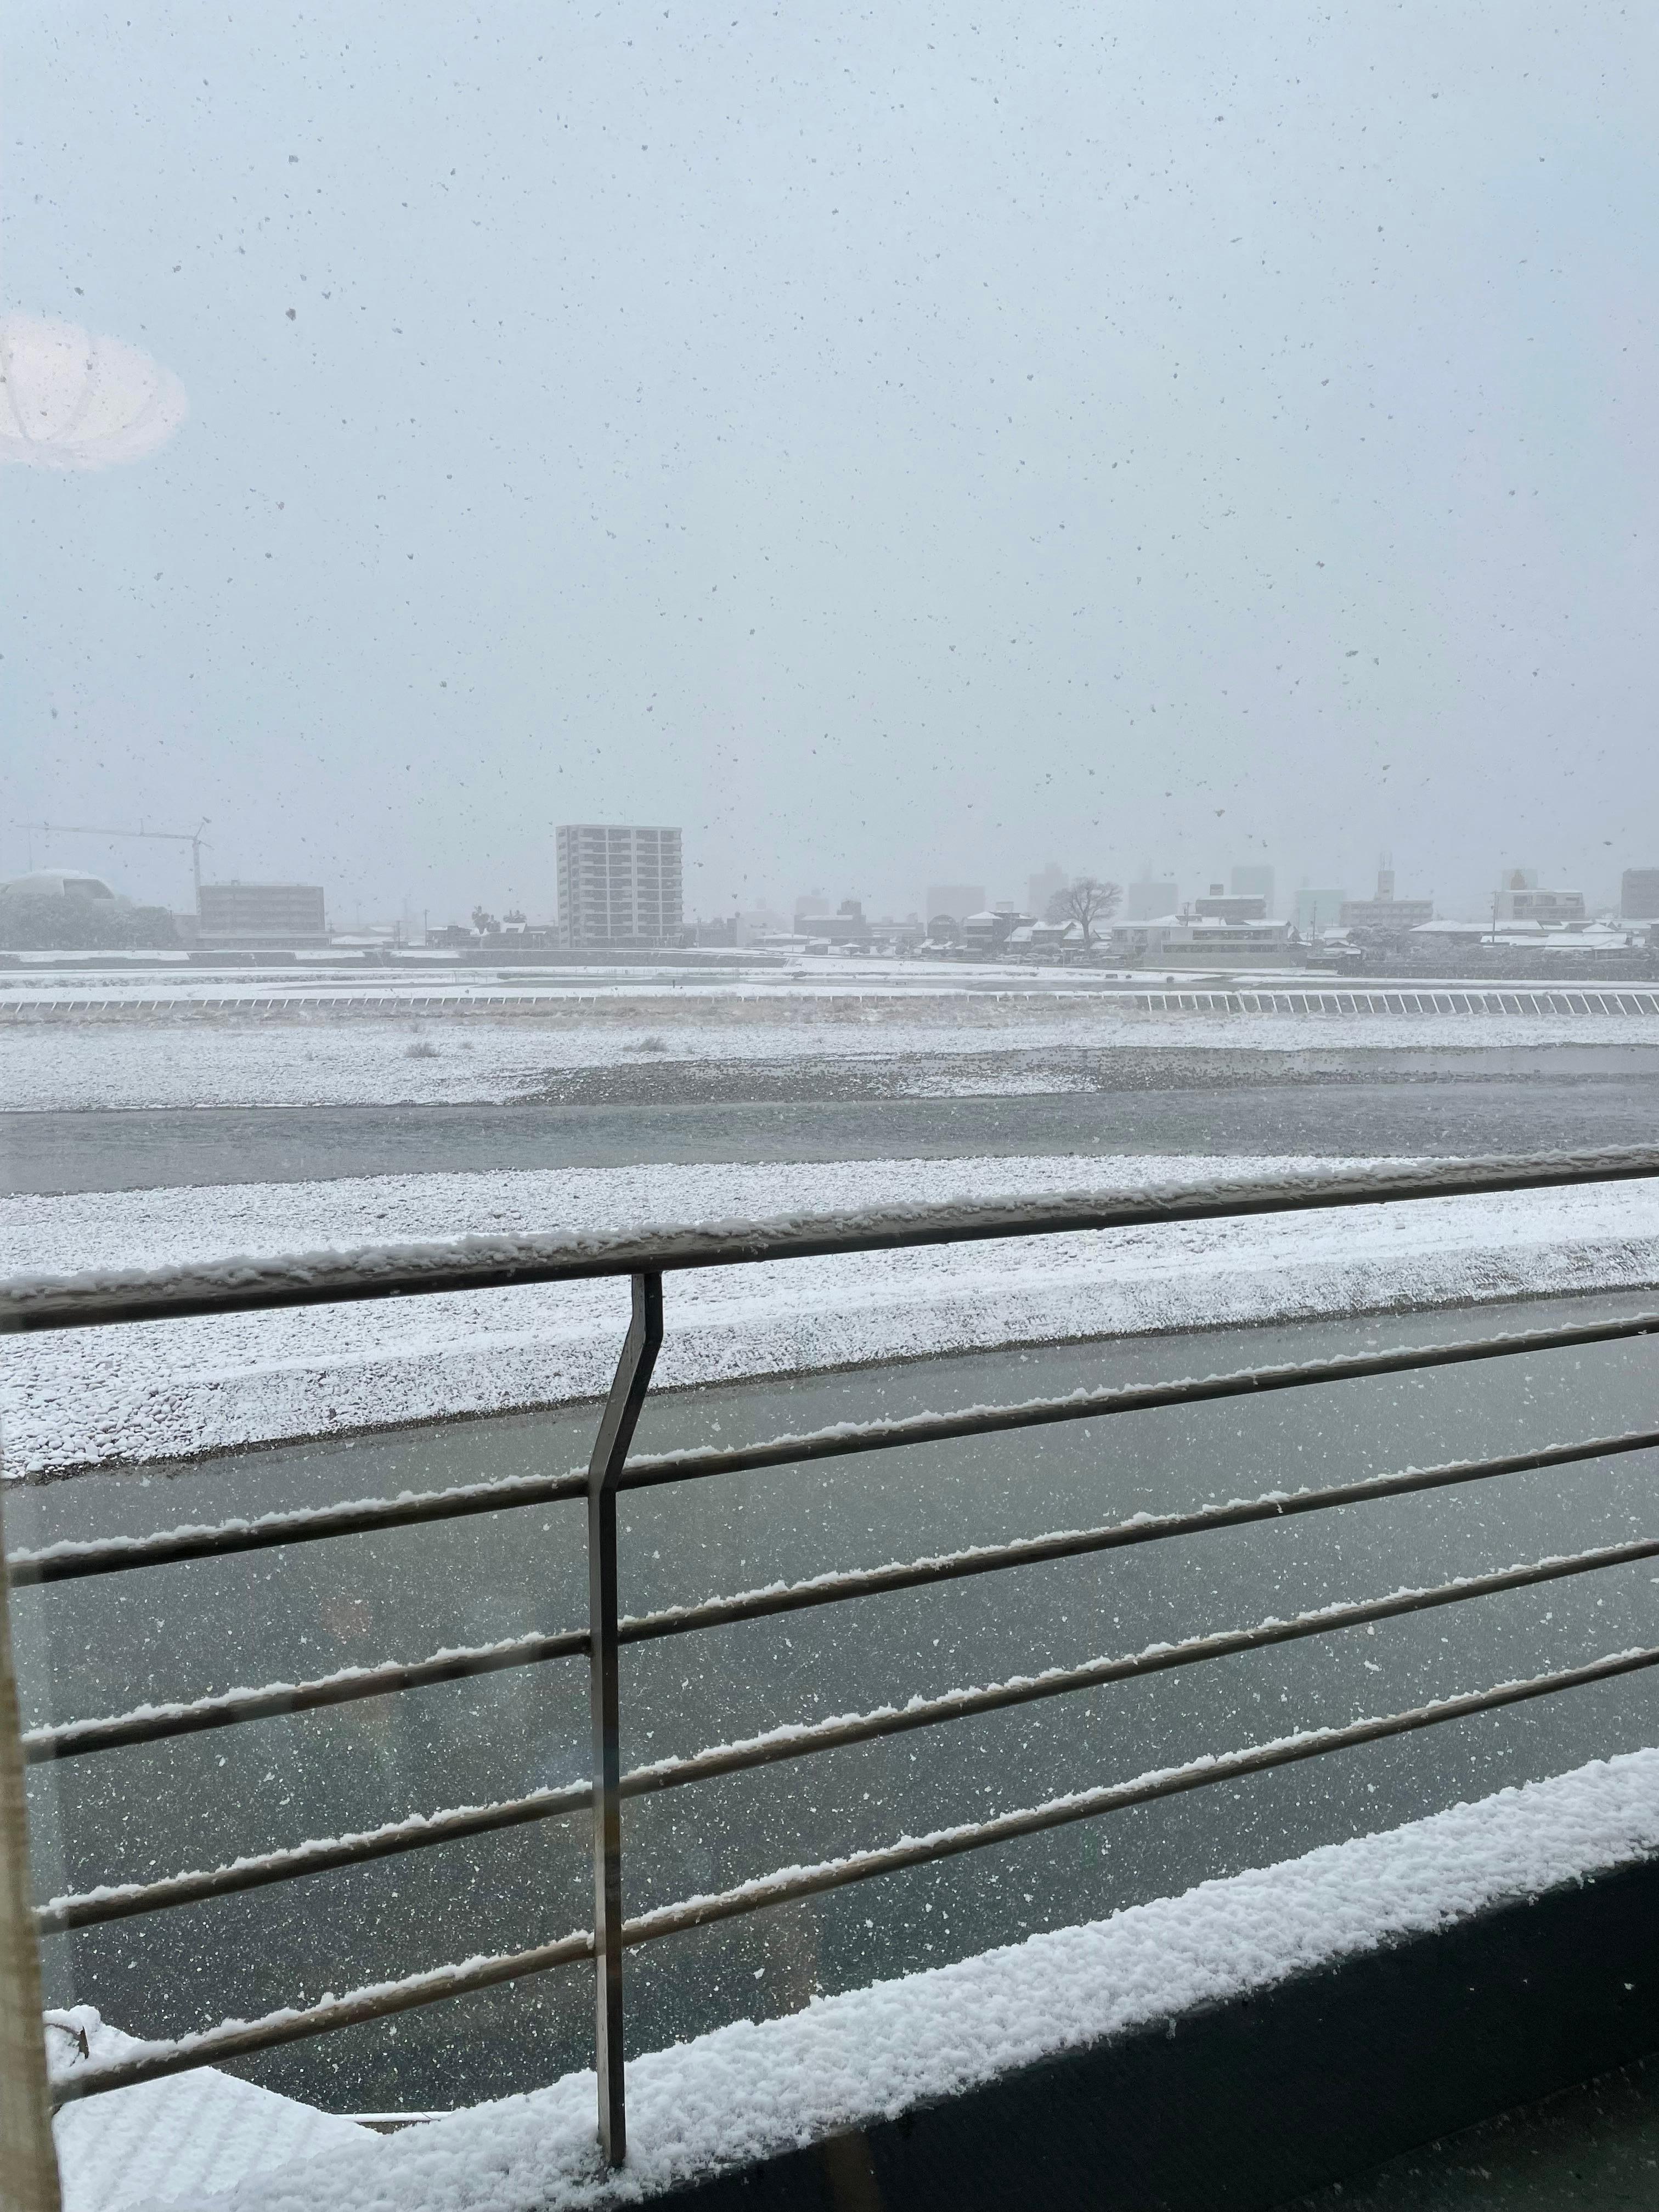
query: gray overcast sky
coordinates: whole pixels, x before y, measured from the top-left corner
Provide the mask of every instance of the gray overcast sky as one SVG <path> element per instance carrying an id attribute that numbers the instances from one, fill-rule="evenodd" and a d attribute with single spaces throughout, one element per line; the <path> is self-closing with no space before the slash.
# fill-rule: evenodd
<path id="1" fill-rule="evenodd" d="M 552 905 L 558 819 L 682 823 L 691 903 L 708 912 L 816 886 L 907 911 L 945 878 L 1018 896 L 1035 868 L 1173 871 L 1186 891 L 1239 861 L 1358 889 L 1391 846 L 1401 885 L 1478 912 L 1502 860 L 1611 896 L 1621 866 L 1659 863 L 1655 693 L 1659 20 L 1650 9 L 1524 0 L 1323 6 L 1016 0 L 999 8 L 593 4 L 87 5 L 12 0 L 3 74 L 3 302 L 140 344 L 179 374 L 191 415 L 159 456 L 92 474 L 3 471 L 3 863 L 21 867 L 23 818 L 212 827 L 211 872 L 322 880 L 335 913 Z M 188 872 L 161 847 L 53 851 L 182 904 Z"/>

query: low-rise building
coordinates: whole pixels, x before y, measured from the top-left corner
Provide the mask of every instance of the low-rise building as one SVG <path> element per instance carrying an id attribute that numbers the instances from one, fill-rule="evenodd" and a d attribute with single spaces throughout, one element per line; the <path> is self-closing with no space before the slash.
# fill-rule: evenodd
<path id="1" fill-rule="evenodd" d="M 1383 963 L 1388 973 L 1545 979 L 1632 976 L 1645 978 L 1652 975 L 1655 949 L 1650 933 L 1654 925 L 1590 922 L 1554 930 L 1535 922 L 1515 922 L 1496 926 L 1488 921 L 1437 921 L 1422 926 L 1393 945 L 1370 947 L 1373 972 Z"/>
<path id="2" fill-rule="evenodd" d="M 1534 923 L 1547 928 L 1565 927 L 1587 920 L 1583 892 L 1574 890 L 1553 890 L 1540 887 L 1534 871 L 1516 869 L 1504 872 L 1496 897 L 1495 921 L 1498 927 L 1516 923 Z"/>
<path id="3" fill-rule="evenodd" d="M 1040 958 L 1061 958 L 1082 954 L 1088 948 L 1083 927 L 1074 917 L 1062 921 L 1036 921 L 1026 933 L 1027 949 L 1033 957 Z M 1023 933 L 1016 931 L 1016 938 Z"/>
<path id="4" fill-rule="evenodd" d="M 802 908 L 796 910 L 795 934 L 825 937 L 833 946 L 862 949 L 869 947 L 874 933 L 871 924 L 865 917 L 860 900 L 843 899 L 834 915 Z"/>
<path id="5" fill-rule="evenodd" d="M 962 939 L 969 951 L 983 955 L 1003 951 L 1016 929 L 1034 925 L 1035 917 L 1021 913 L 1009 902 L 966 915 L 962 925 Z"/>
<path id="6" fill-rule="evenodd" d="M 173 917 L 162 908 L 140 906 L 114 890 L 103 878 L 79 871 L 46 868 L 0 883 L 0 946 L 9 951 L 132 950 L 163 950 L 177 945 L 179 933 Z"/>
<path id="7" fill-rule="evenodd" d="M 1115 922 L 1103 935 L 1113 958 L 1129 967 L 1149 965 L 1240 967 L 1296 964 L 1304 956 L 1289 921 L 1253 915 L 1231 921 L 1224 915 L 1200 914 L 1194 910 L 1148 921 Z"/>
<path id="8" fill-rule="evenodd" d="M 1395 892 L 1394 869 L 1386 864 L 1379 868 L 1375 896 L 1371 899 L 1344 900 L 1334 919 L 1339 927 L 1349 931 L 1358 939 L 1401 937 L 1433 919 L 1433 898 L 1396 898 Z"/>
<path id="9" fill-rule="evenodd" d="M 809 933 L 775 930 L 760 932 L 748 940 L 749 949 L 769 953 L 799 954 L 816 949 L 828 951 L 827 940 L 816 939 Z"/>
<path id="10" fill-rule="evenodd" d="M 197 937 L 201 943 L 229 946 L 299 945 L 326 943 L 328 936 L 323 888 L 310 884 L 232 882 L 201 884 L 197 902 Z"/>
<path id="11" fill-rule="evenodd" d="M 1261 921 L 1269 919 L 1267 896 L 1259 890 L 1226 891 L 1222 884 L 1212 882 L 1206 895 L 1194 900 L 1192 912 L 1196 918 L 1231 924 Z"/>
<path id="12" fill-rule="evenodd" d="M 50 897 L 88 901 L 113 901 L 117 896 L 105 880 L 82 871 L 50 869 L 38 871 L 0 883 L 0 896 L 20 898 Z"/>

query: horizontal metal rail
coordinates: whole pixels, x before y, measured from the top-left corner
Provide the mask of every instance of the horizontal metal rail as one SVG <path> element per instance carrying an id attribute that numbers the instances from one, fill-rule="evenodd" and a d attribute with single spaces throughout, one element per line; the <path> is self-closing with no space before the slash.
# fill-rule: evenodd
<path id="1" fill-rule="evenodd" d="M 842 1424 L 811 1433 L 721 1449 L 698 1449 L 641 1457 L 629 1463 L 618 1482 L 619 1490 L 643 1489 L 703 1477 L 817 1462 L 842 1456 L 1251 1396 L 1329 1383 L 1370 1379 L 1659 1334 L 1659 1311 L 1426 1346 L 1234 1370 L 1209 1376 L 1077 1390 L 1057 1398 L 1024 1401 L 1008 1406 L 976 1406 L 943 1414 L 927 1413 L 866 1424 Z"/>
<path id="2" fill-rule="evenodd" d="M 1071 1392 L 1061 1396 L 860 1424 L 850 1422 L 727 1449 L 701 1447 L 636 1457 L 626 1464 L 617 1487 L 630 1490 L 1039 1426 L 1054 1425 L 1334 1382 L 1376 1378 L 1494 1358 L 1520 1357 L 1659 1334 L 1659 1310 L 1488 1337 L 1228 1371 L 1207 1376 Z M 14 1587 L 61 1581 L 501 1510 L 586 1496 L 586 1473 L 578 1470 L 556 1478 L 523 1478 L 331 1507 L 94 1541 L 73 1540 L 9 1555 L 6 1570 Z"/>
<path id="3" fill-rule="evenodd" d="M 862 1712 L 775 1729 L 767 1734 L 631 1770 L 620 1778 L 620 1796 L 627 1800 L 1042 1700 L 1533 1586 L 1625 1566 L 1659 1556 L 1658 1537 L 1527 1563 L 1429 1588 L 1400 1589 L 1379 1598 L 1339 1602 L 1285 1619 L 1271 1617 L 1250 1627 L 1215 1632 L 1114 1657 Z M 544 1819 L 559 1817 L 592 1807 L 592 1786 L 583 1784 L 495 1804 L 413 1818 L 352 1838 L 322 1839 L 218 1869 L 55 1900 L 36 1915 L 40 1932 L 51 1933 L 158 1910 Z"/>
<path id="4" fill-rule="evenodd" d="M 860 1881 L 897 1872 L 1091 1818 L 1570 1689 L 1614 1679 L 1659 1664 L 1659 1646 L 1610 1655 L 1582 1666 L 1437 1701 L 1394 1715 L 1364 1719 L 1343 1727 L 1307 1731 L 1259 1747 L 1199 1759 L 1123 1784 L 1071 1794 L 1038 1806 L 798 1871 L 792 1869 L 719 1895 L 688 1901 L 640 1916 L 625 1940 L 638 1944 L 761 1909 L 796 1901 Z"/>
<path id="5" fill-rule="evenodd" d="M 739 1593 L 618 1621 L 619 1643 L 640 1643 L 986 1573 L 1512 1474 L 1659 1448 L 1659 1431 L 1624 1433 L 1522 1454 L 1390 1474 L 1321 1490 L 1240 1500 L 1177 1515 L 1144 1516 L 1092 1529 L 1062 1531 L 915 1561 L 827 1574 L 800 1583 Z M 426 1660 L 344 1670 L 312 1682 L 277 1683 L 38 1729 L 21 1738 L 26 1764 L 38 1764 L 364 1699 L 586 1653 L 586 1630 L 513 1638 L 489 1646 L 440 1652 Z"/>
<path id="6" fill-rule="evenodd" d="M 425 1660 L 341 1670 L 334 1675 L 300 1683 L 271 1683 L 252 1690 L 234 1690 L 187 1703 L 139 1706 L 123 1715 L 75 1721 L 26 1732 L 21 1739 L 26 1764 L 38 1764 L 148 1743 L 264 1718 L 331 1707 L 407 1690 L 483 1675 L 586 1652 L 589 1640 L 586 1630 L 530 1635 L 486 1646 L 442 1651 Z"/>
<path id="7" fill-rule="evenodd" d="M 729 1227 L 667 1226 L 641 1233 L 556 1231 L 447 1240 L 274 1257 L 246 1257 L 153 1269 L 13 1279 L 0 1284 L 0 1331 L 40 1331 L 729 1266 L 875 1250 L 1503 1193 L 1659 1177 L 1659 1150 L 1624 1150 L 1448 1161 L 1337 1175 L 1318 1173 L 1156 1188 L 1133 1194 L 1110 1189 L 1061 1194 L 1039 1202 L 1025 1199 L 875 1209 L 855 1213 L 783 1217 Z"/>
<path id="8" fill-rule="evenodd" d="M 246 1553 L 538 1505 L 586 1495 L 586 1474 L 556 1476 L 520 1476 L 385 1498 L 374 1498 L 181 1527 L 143 1535 L 62 1541 L 36 1551 L 21 1550 L 8 1555 L 7 1577 L 13 1587 L 23 1587 Z"/>
<path id="9" fill-rule="evenodd" d="M 628 1948 L 1088 1819 L 1659 1666 L 1659 1646 L 1613 1654 L 1575 1668 L 1451 1697 L 1401 1712 L 1301 1734 L 1048 1801 L 1043 1804 L 751 1881 L 729 1891 L 657 1909 L 625 1923 L 622 1936 Z M 585 1929 L 531 1949 L 439 1968 L 309 2007 L 281 2011 L 253 2022 L 232 2022 L 174 2042 L 151 2044 L 130 2057 L 60 2077 L 52 2091 L 56 2106 L 380 2019 L 592 1957 L 592 1934 Z"/>
<path id="10" fill-rule="evenodd" d="M 517 1799 L 410 1816 L 370 1831 L 314 1840 L 261 1854 L 247 1856 L 215 1869 L 187 1871 L 148 1882 L 102 1886 L 87 1892 L 57 1898 L 34 1910 L 37 1933 L 52 1936 L 386 1858 L 588 1809 L 592 1802 L 591 1784 L 585 1782 L 537 1790 Z"/>
<path id="11" fill-rule="evenodd" d="M 53 2109 L 112 2090 L 208 2065 L 219 2065 L 257 2052 L 379 2020 L 592 1957 L 592 1932 L 582 1930 L 519 1953 L 476 1959 L 458 1966 L 447 1966 L 304 2008 L 280 2010 L 256 2021 L 231 2023 L 170 2043 L 152 2043 L 125 2059 L 58 2076 L 50 2086 Z"/>
<path id="12" fill-rule="evenodd" d="M 769 1731 L 764 1735 L 635 1770 L 623 1778 L 622 1794 L 630 1798 L 1046 1699 L 1340 1632 L 1422 1611 L 1437 1609 L 1528 1587 L 1624 1566 L 1659 1556 L 1659 1536 L 1522 1565 L 1429 1588 L 1404 1589 L 1375 1599 L 1336 1603 L 1284 1620 L 1271 1617 L 1249 1628 L 1214 1632 L 1116 1658 L 1098 1660 L 909 1703 Z"/>
<path id="13" fill-rule="evenodd" d="M 622 1620 L 617 1626 L 620 1643 L 634 1644 L 1003 1571 L 1327 1510 L 1659 1448 L 1659 1431 L 1648 1430 L 1483 1461 L 1458 1462 L 1291 1493 L 1277 1492 L 1176 1514 L 1145 1515 L 1094 1528 L 1062 1531 L 873 1568 L 836 1571 L 795 1584 L 781 1584 Z"/>

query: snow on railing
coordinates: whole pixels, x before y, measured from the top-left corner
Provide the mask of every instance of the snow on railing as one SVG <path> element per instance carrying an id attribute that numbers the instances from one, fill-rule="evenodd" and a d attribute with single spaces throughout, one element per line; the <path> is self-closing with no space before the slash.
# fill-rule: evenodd
<path id="1" fill-rule="evenodd" d="M 1577 1667 L 1431 1701 L 1422 1706 L 1339 1727 L 1304 1731 L 1054 1799 L 1037 1805 L 803 1867 L 781 1868 L 719 1893 L 694 1896 L 625 1921 L 617 1933 L 624 1948 L 1080 1821 L 1571 1689 L 1592 1686 L 1659 1665 L 1659 1646 L 1612 1653 Z M 592 1933 L 585 1929 L 520 1954 L 480 1956 L 391 1983 L 365 1986 L 341 1999 L 327 1995 L 313 2008 L 281 2009 L 252 2023 L 234 2019 L 175 2041 L 150 2041 L 114 2065 L 78 2070 L 53 2082 L 58 2105 L 204 2065 L 216 2063 L 514 1980 L 595 1955 Z"/>
<path id="2" fill-rule="evenodd" d="M 737 1447 L 698 1447 L 629 1459 L 617 1481 L 619 1492 L 1026 1428 L 1086 1421 L 1136 1413 L 1592 1345 L 1659 1333 L 1659 1311 L 1486 1337 L 1247 1369 L 1206 1376 L 1091 1390 L 1081 1388 L 1058 1397 L 915 1414 L 876 1422 L 846 1422 Z M 6 1569 L 13 1587 L 62 1581 L 586 1497 L 588 1475 L 578 1470 L 561 1476 L 520 1476 L 440 1490 L 174 1528 L 144 1536 L 68 1540 L 9 1554 Z"/>
<path id="3" fill-rule="evenodd" d="M 58 1276 L 15 1276 L 0 1283 L 0 1332 L 51 1330 L 159 1319 L 688 1270 L 832 1255 L 1382 1204 L 1659 1176 L 1659 1150 L 1624 1150 L 1371 1165 L 1339 1174 L 1315 1172 L 1143 1187 L 1130 1194 L 1112 1188 L 1026 1197 L 652 1226 L 629 1231 L 545 1231 L 226 1258 L 153 1269 L 88 1270 Z"/>
<path id="4" fill-rule="evenodd" d="M 872 1423 L 848 1423 L 745 1446 L 629 1456 L 662 1331 L 662 1276 L 678 1269 L 779 1261 L 813 1255 L 1457 1197 L 1659 1176 L 1659 1152 L 1484 1160 L 1066 1194 L 1056 1198 L 685 1224 L 617 1235 L 555 1231 L 210 1262 L 177 1269 L 16 1279 L 0 1286 L 0 1329 L 37 1330 L 622 1274 L 632 1281 L 633 1320 L 587 1470 L 456 1486 L 122 1537 L 68 1541 L 9 1559 L 7 1585 L 64 1581 L 584 1497 L 588 1501 L 589 1616 L 586 1627 L 349 1669 L 306 1683 L 273 1683 L 56 1724 L 0 1741 L 0 1785 L 21 1820 L 22 1766 L 586 1654 L 596 1722 L 592 1778 L 483 1806 L 457 1807 L 148 1882 L 102 1884 L 38 1908 L 33 1931 L 46 1936 L 537 1821 L 586 1813 L 593 1826 L 597 1925 L 523 1952 L 481 1958 L 135 2050 L 59 2080 L 60 2102 L 341 2029 L 568 1964 L 594 1960 L 601 2140 L 613 2164 L 625 2158 L 621 1961 L 625 1949 L 692 1928 L 1112 1811 L 1659 1664 L 1659 1649 L 1638 1650 L 1334 1729 L 1306 1732 L 752 1881 L 624 1921 L 621 1908 L 622 1805 L 642 1796 L 1006 1708 L 1659 1557 L 1658 1535 L 1210 1632 L 1122 1655 L 759 1733 L 623 1772 L 618 1761 L 620 1647 L 827 1604 L 1658 1448 L 1659 1430 L 1639 1431 L 1164 1514 L 838 1571 L 623 1618 L 617 1610 L 617 1492 L 934 1442 L 1659 1334 L 1659 1312 Z"/>
<path id="5" fill-rule="evenodd" d="M 1624 1433 L 1489 1460 L 1455 1462 L 1316 1490 L 1274 1493 L 1177 1514 L 1140 1514 L 1104 1528 L 1060 1532 L 865 1570 L 844 1571 L 618 1620 L 617 1644 L 627 1645 L 1002 1570 L 1326 1510 L 1501 1477 L 1659 1449 L 1659 1431 Z M 311 1839 L 288 1849 L 238 1859 L 216 1870 L 186 1872 L 147 1884 L 107 1886 L 52 1900 L 35 1915 L 40 1932 L 59 1932 L 293 1879 L 580 1809 L 592 1802 L 589 1784 L 535 1790 L 519 1799 L 420 1815 L 349 1837 Z M 410 1685 L 391 1668 L 358 1671 L 356 1695 L 386 1694 Z M 152 1734 L 170 1734 L 164 1709 Z M 570 1641 L 585 1654 L 586 1633 L 576 1632 Z M 550 1653 L 504 1661 L 520 1665 Z M 258 1717 L 251 1709 L 232 1717 Z"/>

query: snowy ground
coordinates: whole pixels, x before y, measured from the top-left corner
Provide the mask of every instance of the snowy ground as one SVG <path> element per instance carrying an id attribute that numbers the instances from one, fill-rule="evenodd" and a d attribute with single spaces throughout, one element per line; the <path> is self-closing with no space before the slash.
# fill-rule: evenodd
<path id="1" fill-rule="evenodd" d="M 761 1376 L 962 1349 L 1659 1282 L 1659 1182 L 807 1260 L 690 1273 L 670 1279 L 659 1386 Z M 624 1285 L 587 1283 L 186 1321 L 17 1340 L 4 1363 L 5 1471 L 38 1475 L 83 1465 L 189 1455 L 246 1443 L 588 1398 L 605 1389 L 627 1321 Z M 0 1273 L 53 1273 L 521 1229 L 590 1229 L 1109 1187 L 1206 1177 L 1213 1164 L 1192 1158 L 1110 1163 L 1071 1157 L 617 1169 L 379 1178 L 0 1200 Z M 1348 1164 L 1262 1158 L 1229 1161 L 1238 1176 Z"/>
<path id="2" fill-rule="evenodd" d="M 614 2175 L 600 2168 L 594 2136 L 594 2081 L 591 2072 L 391 2136 L 345 2139 L 279 2171 L 253 2171 L 230 2139 L 222 2188 L 167 2185 L 148 2202 L 258 2212 L 599 2212 L 972 2088 L 1010 2070 L 1168 2021 L 1172 2035 L 1182 2015 L 1402 1938 L 1445 1929 L 1498 1904 L 1532 1898 L 1659 1850 L 1659 1753 L 1647 1749 L 1245 1874 L 927 1972 L 811 2002 L 804 2011 L 762 2023 L 744 2021 L 629 2064 L 629 2165 Z M 107 2212 L 146 2200 L 124 2188 L 112 2158 L 108 2193 L 79 2192 L 69 2212 Z M 90 2150 L 96 2110 L 77 2123 Z M 135 2103 L 166 2087 L 124 2093 Z"/>
<path id="3" fill-rule="evenodd" d="M 669 1068 L 687 1061 L 793 1063 L 860 1057 L 912 1070 L 906 1087 L 938 1094 L 986 1089 L 984 1073 L 962 1065 L 981 1055 L 1165 1048 L 1293 1053 L 1659 1044 L 1659 1021 L 1640 1017 L 1139 1015 L 1116 1010 L 1103 995 L 1012 1000 L 973 995 L 923 1005 L 902 999 L 780 1000 L 742 1008 L 698 994 L 665 1006 L 653 997 L 635 1014 L 623 1000 L 588 1018 L 568 1006 L 548 1020 L 401 1015 L 297 1021 L 58 1023 L 0 1028 L 0 1107 L 31 1110 L 153 1107 L 506 1103 L 580 1070 L 627 1066 Z M 1018 1092 L 1021 1076 L 1012 1063 L 992 1079 L 998 1091 Z M 1063 1086 L 1046 1070 L 1036 1079 L 1044 1091 Z"/>

